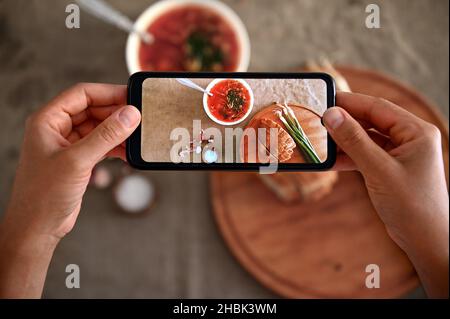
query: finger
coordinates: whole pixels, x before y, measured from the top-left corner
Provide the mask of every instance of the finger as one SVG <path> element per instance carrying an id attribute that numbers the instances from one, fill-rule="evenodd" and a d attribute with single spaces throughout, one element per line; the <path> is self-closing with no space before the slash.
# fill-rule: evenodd
<path id="1" fill-rule="evenodd" d="M 106 84 L 96 83 L 80 83 L 65 91 L 51 101 L 45 108 L 47 110 L 59 110 L 69 114 L 70 115 L 75 115 L 81 112 L 90 106 L 125 105 L 127 92 L 125 85 Z"/>
<path id="2" fill-rule="evenodd" d="M 370 138 L 379 146 L 387 152 L 391 151 L 395 146 L 388 137 L 378 132 L 371 129 L 370 130 L 366 130 Z M 337 147 L 337 156 L 346 155 L 344 151 L 339 148 L 341 147 Z"/>
<path id="3" fill-rule="evenodd" d="M 379 146 L 382 148 L 384 148 L 384 146 L 387 142 L 388 138 L 384 135 L 372 129 L 368 130 L 366 130 L 367 133 L 372 140 L 373 141 Z"/>
<path id="4" fill-rule="evenodd" d="M 72 125 L 74 126 L 79 125 L 89 118 L 89 116 L 86 110 L 79 113 L 72 116 L 71 115 Z"/>
<path id="5" fill-rule="evenodd" d="M 85 121 L 89 119 L 94 119 L 102 121 L 108 117 L 113 113 L 123 106 L 124 105 L 111 105 L 109 106 L 96 106 L 90 107 L 77 114 L 71 116 L 72 121 L 72 125 L 76 126 L 81 124 Z"/>
<path id="6" fill-rule="evenodd" d="M 124 161 L 126 162 L 126 152 L 125 148 L 121 146 L 117 146 L 106 154 L 106 157 L 109 158 L 119 158 Z"/>
<path id="7" fill-rule="evenodd" d="M 82 122 L 88 115 L 82 113 L 90 106 L 126 105 L 126 86 L 122 85 L 87 83 L 80 83 L 68 89 L 55 98 L 46 106 L 36 113 L 47 121 L 52 128 L 64 136 L 68 135 L 72 129 L 73 121 L 71 116 L 75 116 L 75 125 Z"/>
<path id="8" fill-rule="evenodd" d="M 101 123 L 100 119 L 103 120 L 122 107 L 117 105 L 118 106 L 102 107 L 100 108 L 105 109 L 100 112 L 101 113 L 95 112 L 95 118 L 91 117 L 86 119 L 85 121 L 78 125 L 73 128 L 73 130 L 78 132 L 81 138 L 87 135 L 100 123 Z M 86 112 L 88 111 L 90 110 L 86 110 Z M 73 122 L 73 118 L 72 116 L 72 120 Z M 93 112 L 88 112 L 91 113 Z"/>
<path id="9" fill-rule="evenodd" d="M 78 132 L 81 138 L 87 135 L 93 130 L 94 130 L 97 125 L 96 121 L 91 119 L 90 119 L 75 127 L 74 130 Z"/>
<path id="10" fill-rule="evenodd" d="M 97 120 L 101 120 L 102 121 L 118 110 L 120 108 L 124 105 L 123 104 L 121 105 L 116 105 L 104 106 L 92 107 L 86 110 L 88 111 L 89 117 L 93 118 Z"/>
<path id="11" fill-rule="evenodd" d="M 366 130 L 372 129 L 375 127 L 372 124 L 364 120 L 362 120 L 356 119 L 359 124 Z"/>
<path id="12" fill-rule="evenodd" d="M 107 154 L 117 146 L 121 144 L 127 137 L 129 137 L 139 124 L 140 120 L 140 113 L 134 106 L 124 106 L 101 123 L 90 133 L 72 146 L 72 150 L 83 163 L 85 167 L 92 167 Z"/>
<path id="13" fill-rule="evenodd" d="M 378 132 L 373 130 L 372 130 L 367 131 L 367 132 L 371 139 L 379 146 L 387 152 L 388 152 L 394 148 L 394 146 L 391 141 L 388 137 Z"/>
<path id="14" fill-rule="evenodd" d="M 76 131 L 71 131 L 69 135 L 65 138 L 72 144 L 73 144 L 77 142 L 77 141 L 81 139 L 81 138 L 80 134 Z"/>
<path id="15" fill-rule="evenodd" d="M 363 173 L 377 173 L 382 169 L 391 161 L 391 157 L 373 141 L 371 139 L 367 133 L 356 120 L 351 117 L 346 111 L 338 107 L 332 107 L 325 112 L 323 117 L 325 126 L 336 143 L 353 161 L 358 169 Z"/>
<path id="16" fill-rule="evenodd" d="M 366 130 L 367 133 L 372 140 L 379 146 L 386 151 L 388 151 L 392 149 L 393 145 L 389 138 L 389 137 L 386 136 L 372 129 L 368 129 L 370 130 Z M 338 145 L 337 150 L 337 155 L 345 154 L 345 153 Z M 361 124 L 359 121 L 357 123 Z"/>
<path id="17" fill-rule="evenodd" d="M 407 123 L 421 123 L 424 121 L 391 102 L 378 98 L 354 93 L 338 92 L 336 98 L 336 104 L 347 111 L 350 115 L 359 121 L 364 121 L 371 124 L 382 133 L 390 136 L 395 144 L 400 145 L 403 141 L 404 137 L 399 130 L 393 129 L 397 126 Z"/>
<path id="18" fill-rule="evenodd" d="M 343 153 L 337 155 L 336 161 L 332 168 L 333 171 L 352 171 L 357 170 L 357 168 L 353 160 L 347 155 Z"/>

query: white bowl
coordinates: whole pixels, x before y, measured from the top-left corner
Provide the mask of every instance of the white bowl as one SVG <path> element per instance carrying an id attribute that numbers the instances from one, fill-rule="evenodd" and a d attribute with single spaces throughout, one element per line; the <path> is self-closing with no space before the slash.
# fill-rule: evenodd
<path id="1" fill-rule="evenodd" d="M 215 79 L 209 83 L 205 90 L 209 92 L 212 88 L 215 85 L 219 82 L 225 80 L 232 80 L 240 82 L 248 91 L 250 96 L 250 100 L 249 107 L 247 111 L 242 118 L 238 119 L 237 121 L 229 122 L 222 121 L 218 119 L 211 113 L 207 103 L 208 94 L 206 93 L 203 94 L 203 107 L 206 113 L 211 120 L 221 125 L 230 126 L 238 124 L 245 120 L 249 116 L 253 109 L 254 97 L 253 92 L 251 88 L 247 82 L 241 79 L 233 79 L 228 78 L 224 79 Z"/>
<path id="2" fill-rule="evenodd" d="M 223 3 L 216 0 L 161 0 L 150 6 L 139 16 L 134 25 L 137 30 L 145 31 L 152 22 L 166 12 L 174 8 L 191 4 L 206 7 L 211 10 L 222 16 L 225 20 L 229 22 L 230 27 L 235 31 L 240 50 L 239 60 L 236 72 L 245 72 L 248 68 L 250 57 L 250 40 L 246 29 L 242 21 L 233 10 Z M 139 60 L 139 56 L 140 37 L 132 32 L 128 37 L 126 47 L 126 61 L 129 74 L 132 74 L 136 72 L 143 71 L 140 66 Z"/>

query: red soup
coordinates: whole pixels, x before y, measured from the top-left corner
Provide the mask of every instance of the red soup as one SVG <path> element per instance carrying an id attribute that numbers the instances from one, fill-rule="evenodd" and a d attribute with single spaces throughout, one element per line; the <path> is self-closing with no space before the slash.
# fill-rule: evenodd
<path id="1" fill-rule="evenodd" d="M 152 44 L 148 45 L 141 42 L 139 50 L 139 61 L 142 70 L 163 71 L 236 71 L 240 52 L 237 36 L 228 22 L 222 16 L 207 8 L 196 5 L 187 5 L 172 9 L 160 16 L 148 26 L 148 31 L 154 36 L 155 40 Z"/>
<path id="2" fill-rule="evenodd" d="M 237 121 L 246 115 L 250 106 L 250 94 L 248 90 L 241 82 L 234 80 L 222 80 L 213 86 L 210 91 L 213 95 L 207 97 L 207 105 L 212 115 L 217 119 L 224 122 L 233 122 Z"/>

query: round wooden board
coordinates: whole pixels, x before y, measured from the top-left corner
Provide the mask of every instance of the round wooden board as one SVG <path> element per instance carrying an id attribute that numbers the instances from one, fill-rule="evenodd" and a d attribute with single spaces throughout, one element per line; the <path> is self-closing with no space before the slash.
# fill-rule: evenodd
<path id="1" fill-rule="evenodd" d="M 339 180 L 331 194 L 316 203 L 286 205 L 280 202 L 259 180 L 255 173 L 213 172 L 211 176 L 211 195 L 216 222 L 230 250 L 247 271 L 264 285 L 283 297 L 294 298 L 386 298 L 401 297 L 419 285 L 415 271 L 404 253 L 391 241 L 370 202 L 361 175 L 355 172 L 339 173 Z M 342 67 L 338 69 L 346 77 L 353 91 L 386 98 L 402 106 L 421 117 L 437 125 L 443 133 L 443 147 L 448 177 L 448 127 L 446 122 L 424 98 L 396 81 L 373 71 Z M 378 264 L 381 272 L 381 286 L 378 290 L 365 288 L 366 268 L 368 264 Z"/>

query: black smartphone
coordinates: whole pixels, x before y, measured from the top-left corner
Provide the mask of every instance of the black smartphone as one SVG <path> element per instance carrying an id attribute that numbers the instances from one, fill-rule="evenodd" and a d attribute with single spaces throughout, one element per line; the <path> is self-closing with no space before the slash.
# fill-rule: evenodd
<path id="1" fill-rule="evenodd" d="M 141 72 L 131 75 L 128 84 L 128 103 L 137 107 L 142 115 L 141 124 L 126 142 L 126 150 L 128 163 L 138 169 L 173 170 L 255 170 L 268 169 L 278 171 L 299 171 L 326 170 L 333 166 L 336 156 L 336 147 L 322 123 L 322 116 L 326 109 L 335 105 L 335 87 L 333 78 L 329 74 L 319 73 L 228 73 Z"/>

